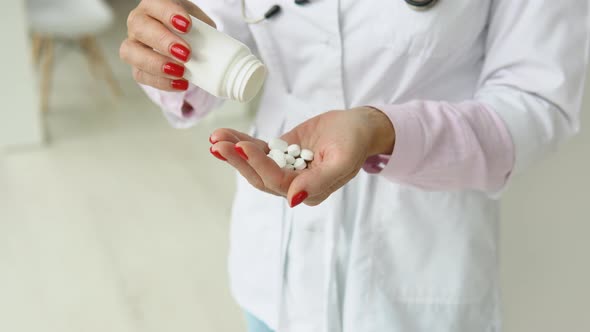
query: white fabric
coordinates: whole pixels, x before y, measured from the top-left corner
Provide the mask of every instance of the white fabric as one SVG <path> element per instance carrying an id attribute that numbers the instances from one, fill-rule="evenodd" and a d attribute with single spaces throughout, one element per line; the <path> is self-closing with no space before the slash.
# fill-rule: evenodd
<path id="1" fill-rule="evenodd" d="M 36 32 L 42 34 L 65 38 L 78 38 L 83 36 L 96 34 L 107 28 L 113 22 L 113 13 L 111 8 L 102 0 L 27 0 L 27 6 L 30 25 L 31 29 Z"/>
<path id="2" fill-rule="evenodd" d="M 401 0 L 317 0 L 304 7 L 287 0 L 279 1 L 283 7 L 281 15 L 259 25 L 247 26 L 241 19 L 238 0 L 196 0 L 223 30 L 257 49 L 270 71 L 253 134 L 264 139 L 274 137 L 312 116 L 333 109 L 344 109 L 360 105 L 395 104 L 416 100 L 456 102 L 475 100 L 484 103 L 505 121 L 515 143 L 517 172 L 528 167 L 576 131 L 588 54 L 588 0 L 466 0 L 440 1 L 432 9 L 420 12 L 411 9 Z M 391 182 L 382 177 L 363 172 L 319 206 L 289 209 L 284 199 L 259 192 L 239 176 L 231 233 L 230 270 L 233 293 L 240 305 L 278 331 L 375 332 L 391 331 L 432 332 L 469 332 L 500 331 L 497 248 L 499 204 L 486 193 L 473 191 L 429 192 Z M 250 17 L 259 17 L 278 0 L 247 1 Z"/>

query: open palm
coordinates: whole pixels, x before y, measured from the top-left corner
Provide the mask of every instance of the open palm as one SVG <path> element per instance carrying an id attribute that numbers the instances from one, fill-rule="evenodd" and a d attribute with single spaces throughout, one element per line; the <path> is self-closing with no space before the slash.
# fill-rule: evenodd
<path id="1" fill-rule="evenodd" d="M 291 144 L 298 144 L 302 147 L 314 151 L 315 157 L 306 170 L 297 171 L 279 168 L 275 162 L 267 156 L 269 150 L 266 142 L 232 129 L 218 129 L 209 137 L 212 143 L 211 152 L 219 158 L 227 161 L 241 173 L 254 187 L 269 193 L 286 197 L 292 207 L 303 202 L 311 206 L 320 204 L 334 192 L 356 176 L 367 158 L 373 153 L 374 132 L 368 115 L 373 111 L 354 109 L 345 111 L 330 111 L 309 119 L 285 134 L 281 138 Z"/>

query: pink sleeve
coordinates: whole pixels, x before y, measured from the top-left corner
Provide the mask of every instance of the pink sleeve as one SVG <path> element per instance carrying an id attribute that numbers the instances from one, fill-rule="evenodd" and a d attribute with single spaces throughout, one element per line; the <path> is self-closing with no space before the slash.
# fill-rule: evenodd
<path id="1" fill-rule="evenodd" d="M 171 92 L 159 90 L 149 86 L 141 85 L 148 97 L 162 109 L 165 116 L 172 126 L 176 128 L 186 128 L 191 127 L 195 124 L 220 103 L 219 99 L 198 87 L 191 84 L 188 90 L 183 92 Z"/>
<path id="2" fill-rule="evenodd" d="M 372 105 L 388 116 L 395 128 L 396 138 L 393 155 L 389 156 L 380 155 L 369 158 L 363 168 L 370 173 L 379 173 L 392 181 L 415 186 L 429 190 L 480 190 L 488 192 L 494 192 L 502 189 L 514 165 L 514 147 L 507 127 L 496 113 L 477 102 L 473 101 L 454 104 L 445 102 L 416 101 L 400 105 Z"/>

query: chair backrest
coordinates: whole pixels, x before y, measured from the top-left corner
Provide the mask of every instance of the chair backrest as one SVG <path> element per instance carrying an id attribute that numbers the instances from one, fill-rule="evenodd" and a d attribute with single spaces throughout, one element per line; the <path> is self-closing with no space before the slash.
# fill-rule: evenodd
<path id="1" fill-rule="evenodd" d="M 112 21 L 114 16 L 112 10 L 109 5 L 102 0 L 27 0 L 27 6 L 31 28 L 36 32 L 74 38 L 86 35 L 96 34 L 109 25 Z"/>

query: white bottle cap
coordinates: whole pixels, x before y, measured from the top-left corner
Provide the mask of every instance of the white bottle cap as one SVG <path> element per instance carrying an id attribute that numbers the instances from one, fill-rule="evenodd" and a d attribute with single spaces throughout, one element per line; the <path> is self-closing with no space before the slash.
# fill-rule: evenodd
<path id="1" fill-rule="evenodd" d="M 249 55 L 242 58 L 234 64 L 228 73 L 227 80 L 227 94 L 229 98 L 242 102 L 248 102 L 256 96 L 264 83 L 266 76 L 266 67 L 253 55 Z"/>

